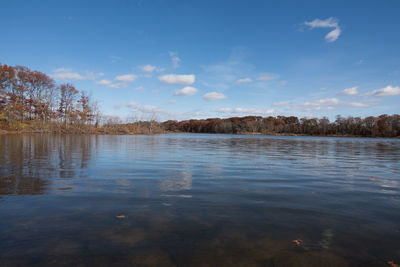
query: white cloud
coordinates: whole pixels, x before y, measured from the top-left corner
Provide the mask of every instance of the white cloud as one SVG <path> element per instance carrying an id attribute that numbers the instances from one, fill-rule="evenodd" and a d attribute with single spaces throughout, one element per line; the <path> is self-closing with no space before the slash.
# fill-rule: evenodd
<path id="1" fill-rule="evenodd" d="M 174 95 L 177 96 L 190 96 L 196 94 L 198 91 L 198 89 L 193 87 L 188 86 L 186 87 L 185 87 L 181 89 L 177 89 L 174 91 Z"/>
<path id="2" fill-rule="evenodd" d="M 105 74 L 101 72 L 97 73 L 91 72 L 86 72 L 86 74 L 85 75 L 74 72 L 69 68 L 58 68 L 52 71 L 55 73 L 50 76 L 54 78 L 54 79 L 61 80 L 69 81 L 72 80 L 94 80 L 104 75 Z"/>
<path id="3" fill-rule="evenodd" d="M 143 91 L 146 89 L 142 86 L 139 86 L 135 88 L 135 90 L 139 91 Z"/>
<path id="4" fill-rule="evenodd" d="M 178 53 L 170 51 L 169 54 L 172 62 L 173 68 L 177 68 L 178 67 L 180 62 L 181 62 L 181 60 L 178 55 Z"/>
<path id="5" fill-rule="evenodd" d="M 190 85 L 194 83 L 195 81 L 195 75 L 191 74 L 184 75 L 172 74 L 168 74 L 160 76 L 158 78 L 162 83 L 170 85 Z"/>
<path id="6" fill-rule="evenodd" d="M 239 79 L 235 82 L 239 84 L 242 83 L 248 83 L 254 81 L 250 78 L 241 78 L 243 79 Z"/>
<path id="7" fill-rule="evenodd" d="M 344 89 L 341 93 L 345 95 L 357 95 L 358 93 L 358 86 L 353 87 Z"/>
<path id="8" fill-rule="evenodd" d="M 390 85 L 383 88 L 376 90 L 373 91 L 365 94 L 365 96 L 379 96 L 377 97 L 393 96 L 400 95 L 400 86 L 396 86 L 394 87 Z"/>
<path id="9" fill-rule="evenodd" d="M 222 93 L 214 92 L 210 92 L 203 95 L 203 99 L 210 101 L 215 100 L 219 100 L 227 98 L 227 96 L 226 96 Z"/>
<path id="10" fill-rule="evenodd" d="M 99 81 L 98 80 L 97 84 L 105 86 L 111 88 L 119 88 L 120 86 L 120 84 L 116 84 L 111 81 L 111 80 L 104 79 Z"/>
<path id="11" fill-rule="evenodd" d="M 170 100 L 169 99 L 168 104 L 176 104 L 176 100 Z"/>
<path id="12" fill-rule="evenodd" d="M 240 115 L 262 115 L 260 116 L 266 115 L 270 115 L 274 113 L 276 111 L 273 109 L 267 109 L 249 108 L 245 108 L 237 107 L 235 108 L 220 108 L 215 110 L 217 113 L 235 115 L 235 116 Z"/>
<path id="13" fill-rule="evenodd" d="M 325 37 L 325 38 L 327 41 L 328 42 L 333 42 L 337 40 L 341 33 L 341 29 L 339 28 L 335 28 L 335 29 L 328 33 Z"/>
<path id="14" fill-rule="evenodd" d="M 282 106 L 290 104 L 290 102 L 288 101 L 280 101 L 282 102 L 277 102 L 273 103 L 273 106 Z"/>
<path id="15" fill-rule="evenodd" d="M 136 80 L 137 79 L 137 75 L 133 74 L 126 74 L 124 75 L 119 75 L 115 77 L 115 80 L 119 82 L 126 83 L 130 83 Z"/>
<path id="16" fill-rule="evenodd" d="M 329 18 L 324 20 L 316 19 L 312 21 L 307 22 L 304 22 L 304 25 L 309 26 L 311 30 L 312 29 L 317 28 L 334 28 L 333 30 L 328 33 L 325 37 L 326 41 L 329 42 L 333 42 L 337 40 L 341 33 L 341 30 L 337 19 L 332 17 Z"/>

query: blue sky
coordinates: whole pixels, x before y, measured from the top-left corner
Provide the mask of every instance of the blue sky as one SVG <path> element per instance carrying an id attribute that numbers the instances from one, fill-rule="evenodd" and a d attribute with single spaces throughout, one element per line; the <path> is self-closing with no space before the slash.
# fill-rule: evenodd
<path id="1" fill-rule="evenodd" d="M 49 74 L 58 82 L 72 82 L 78 89 L 87 91 L 97 100 L 104 114 L 124 118 L 131 116 L 141 119 L 156 118 L 160 120 L 255 115 L 290 115 L 316 117 L 327 116 L 333 120 L 336 115 L 349 116 L 363 116 L 400 113 L 400 1 L 297 1 L 141 1 L 6 1 L 1 4 L 2 32 L 0 36 L 0 62 L 11 65 L 23 65 Z"/>

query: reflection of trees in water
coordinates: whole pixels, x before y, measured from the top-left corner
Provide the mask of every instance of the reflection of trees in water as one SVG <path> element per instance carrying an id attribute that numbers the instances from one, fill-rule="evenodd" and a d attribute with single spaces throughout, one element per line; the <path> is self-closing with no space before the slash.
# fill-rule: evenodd
<path id="1" fill-rule="evenodd" d="M 51 179 L 58 178 L 72 178 L 76 176 L 79 170 L 87 168 L 88 161 L 90 157 L 94 137 L 90 136 L 75 136 L 41 135 L 6 135 L 0 136 L 0 195 L 19 194 L 43 194 L 49 187 Z"/>
<path id="2" fill-rule="evenodd" d="M 14 194 L 23 195 L 36 195 L 43 194 L 46 190 L 48 183 L 48 181 L 38 178 L 25 177 L 19 179 L 15 177 L 0 177 L 0 195 L 10 195 Z"/>

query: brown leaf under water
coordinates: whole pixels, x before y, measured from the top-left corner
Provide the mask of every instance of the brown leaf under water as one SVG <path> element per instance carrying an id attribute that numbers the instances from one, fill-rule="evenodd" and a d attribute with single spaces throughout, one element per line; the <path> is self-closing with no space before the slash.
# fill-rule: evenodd
<path id="1" fill-rule="evenodd" d="M 389 261 L 386 263 L 392 267 L 400 267 L 400 265 L 393 262 L 393 261 Z"/>
<path id="2" fill-rule="evenodd" d="M 373 176 L 372 176 L 368 179 L 372 181 L 378 180 L 377 179 L 377 177 Z"/>
<path id="3" fill-rule="evenodd" d="M 119 215 L 117 216 L 116 217 L 116 218 L 121 219 L 123 219 L 127 217 L 124 215 Z"/>
<path id="4" fill-rule="evenodd" d="M 296 245 L 299 246 L 303 244 L 303 241 L 300 239 L 296 239 L 294 240 L 291 241 Z"/>

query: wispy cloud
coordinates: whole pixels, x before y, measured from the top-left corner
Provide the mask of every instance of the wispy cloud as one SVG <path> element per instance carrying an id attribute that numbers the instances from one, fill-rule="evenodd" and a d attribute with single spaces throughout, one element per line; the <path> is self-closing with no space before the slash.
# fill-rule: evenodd
<path id="1" fill-rule="evenodd" d="M 385 87 L 365 94 L 363 95 L 368 96 L 376 96 L 380 97 L 393 96 L 400 95 L 400 86 L 393 86 L 389 85 Z"/>
<path id="2" fill-rule="evenodd" d="M 358 93 L 358 86 L 354 86 L 356 87 L 347 88 L 342 91 L 341 94 L 348 95 L 357 95 Z"/>
<path id="3" fill-rule="evenodd" d="M 306 102 L 296 105 L 289 107 L 289 110 L 296 110 L 311 111 L 326 110 L 330 110 L 334 109 L 334 106 L 338 106 L 341 102 L 336 98 L 326 98 L 324 99 L 318 99 L 310 102 Z"/>
<path id="4" fill-rule="evenodd" d="M 110 59 L 112 63 L 116 63 L 122 60 L 122 57 L 116 56 L 109 56 L 109 60 Z"/>
<path id="5" fill-rule="evenodd" d="M 116 83 L 111 80 L 107 79 L 99 80 L 101 81 L 96 82 L 97 84 L 111 88 L 115 88 L 126 87 L 128 83 L 130 83 L 136 80 L 138 76 L 134 74 L 126 74 L 122 75 L 119 75 L 114 78 L 115 81 L 117 81 Z"/>
<path id="6" fill-rule="evenodd" d="M 139 112 L 147 114 L 152 113 L 159 113 L 164 111 L 165 110 L 161 108 L 156 106 L 148 105 L 143 105 L 139 103 L 135 102 L 125 102 L 118 104 L 114 105 L 114 109 L 118 109 L 122 107 L 130 108 L 133 112 Z"/>
<path id="7" fill-rule="evenodd" d="M 151 73 L 155 71 L 156 72 L 161 72 L 165 70 L 164 68 L 160 68 L 149 64 L 142 66 L 139 68 L 144 72 Z"/>
<path id="8" fill-rule="evenodd" d="M 139 86 L 135 88 L 135 90 L 140 91 L 145 91 L 145 88 L 143 86 Z"/>
<path id="9" fill-rule="evenodd" d="M 241 77 L 250 77 L 254 75 L 255 65 L 247 63 L 244 60 L 247 54 L 247 49 L 243 48 L 233 48 L 231 54 L 227 60 L 218 62 L 210 65 L 206 65 L 202 66 L 204 73 L 200 74 L 200 78 L 203 82 L 203 85 L 207 87 L 212 88 L 212 90 L 225 90 L 229 89 L 232 85 L 236 84 L 236 81 Z"/>
<path id="10" fill-rule="evenodd" d="M 105 79 L 101 80 L 95 83 L 97 83 L 97 84 L 111 88 L 119 88 L 120 86 L 120 84 L 116 83 L 114 83 L 110 80 Z"/>
<path id="11" fill-rule="evenodd" d="M 351 102 L 346 104 L 349 106 L 352 107 L 367 107 L 371 106 L 370 104 L 359 102 Z"/>
<path id="12" fill-rule="evenodd" d="M 147 64 L 147 65 L 140 67 L 142 71 L 151 73 L 152 72 L 156 70 L 156 66 L 154 66 Z"/>
<path id="13" fill-rule="evenodd" d="M 174 68 L 178 68 L 179 66 L 179 64 L 181 61 L 180 57 L 179 57 L 177 52 L 174 52 L 170 51 L 169 54 L 170 57 L 172 62 L 172 67 Z"/>
<path id="14" fill-rule="evenodd" d="M 203 99 L 207 100 L 208 101 L 219 100 L 227 98 L 227 96 L 226 96 L 222 93 L 214 92 L 211 92 L 207 93 L 203 95 Z"/>
<path id="15" fill-rule="evenodd" d="M 185 87 L 181 89 L 177 89 L 174 91 L 174 95 L 177 96 L 190 96 L 196 94 L 198 91 L 198 89 L 193 87 L 188 86 L 186 87 Z"/>
<path id="16" fill-rule="evenodd" d="M 321 98 L 323 99 L 318 99 L 308 102 L 301 103 L 299 104 L 293 105 L 287 108 L 287 110 L 313 111 L 326 111 L 333 110 L 337 108 L 341 108 L 345 107 L 356 108 L 370 107 L 375 103 L 370 101 L 363 102 L 357 101 L 359 102 L 349 102 L 340 100 L 336 98 Z"/>
<path id="17" fill-rule="evenodd" d="M 54 79 L 67 81 L 76 80 L 94 80 L 102 76 L 104 76 L 104 73 L 100 72 L 99 73 L 91 72 L 86 72 L 85 74 L 81 74 L 77 72 L 73 72 L 72 69 L 68 68 L 58 68 L 52 71 L 55 73 L 50 76 L 54 78 Z"/>
<path id="18" fill-rule="evenodd" d="M 283 80 L 279 82 L 280 87 L 281 86 L 285 86 L 288 82 L 285 80 Z"/>
<path id="19" fill-rule="evenodd" d="M 133 74 L 127 74 L 123 75 L 119 75 L 115 77 L 115 80 L 122 83 L 130 83 L 136 80 L 137 79 L 137 75 Z"/>
<path id="20" fill-rule="evenodd" d="M 243 78 L 239 79 L 235 82 L 239 84 L 244 83 L 249 83 L 254 81 L 250 78 Z"/>
<path id="21" fill-rule="evenodd" d="M 290 101 L 280 101 L 282 102 L 277 102 L 273 103 L 273 106 L 282 106 L 290 104 Z"/>
<path id="22" fill-rule="evenodd" d="M 123 102 L 114 105 L 114 109 L 127 108 L 132 112 L 136 114 L 138 119 L 142 118 L 147 119 L 159 119 L 163 120 L 176 119 L 189 119 L 199 117 L 203 117 L 209 114 L 200 110 L 195 110 L 182 112 L 169 110 L 161 107 L 150 105 L 146 105 L 135 102 Z M 175 100 L 171 100 L 167 102 L 170 104 L 175 104 L 176 102 Z"/>
<path id="23" fill-rule="evenodd" d="M 364 60 L 360 59 L 360 60 L 354 63 L 354 65 L 357 65 L 358 66 L 363 64 Z"/>
<path id="24" fill-rule="evenodd" d="M 262 81 L 267 81 L 276 79 L 276 76 L 275 75 L 267 74 L 264 74 L 260 75 L 257 79 L 257 80 Z"/>
<path id="25" fill-rule="evenodd" d="M 221 114 L 225 114 L 233 116 L 255 115 L 259 115 L 264 116 L 273 114 L 276 111 L 273 109 L 265 109 L 251 108 L 247 108 L 238 107 L 234 108 L 219 108 L 214 111 Z"/>
<path id="26" fill-rule="evenodd" d="M 195 75 L 193 74 L 177 75 L 179 74 L 168 74 L 160 76 L 158 78 L 162 83 L 170 85 L 190 85 L 194 83 L 195 81 Z"/>
<path id="27" fill-rule="evenodd" d="M 338 19 L 331 17 L 324 20 L 318 19 L 316 19 L 312 21 L 307 21 L 303 24 L 311 28 L 309 29 L 320 28 L 333 28 L 333 30 L 328 33 L 325 37 L 326 41 L 329 42 L 333 42 L 337 40 L 341 33 L 341 29 L 338 22 Z"/>

